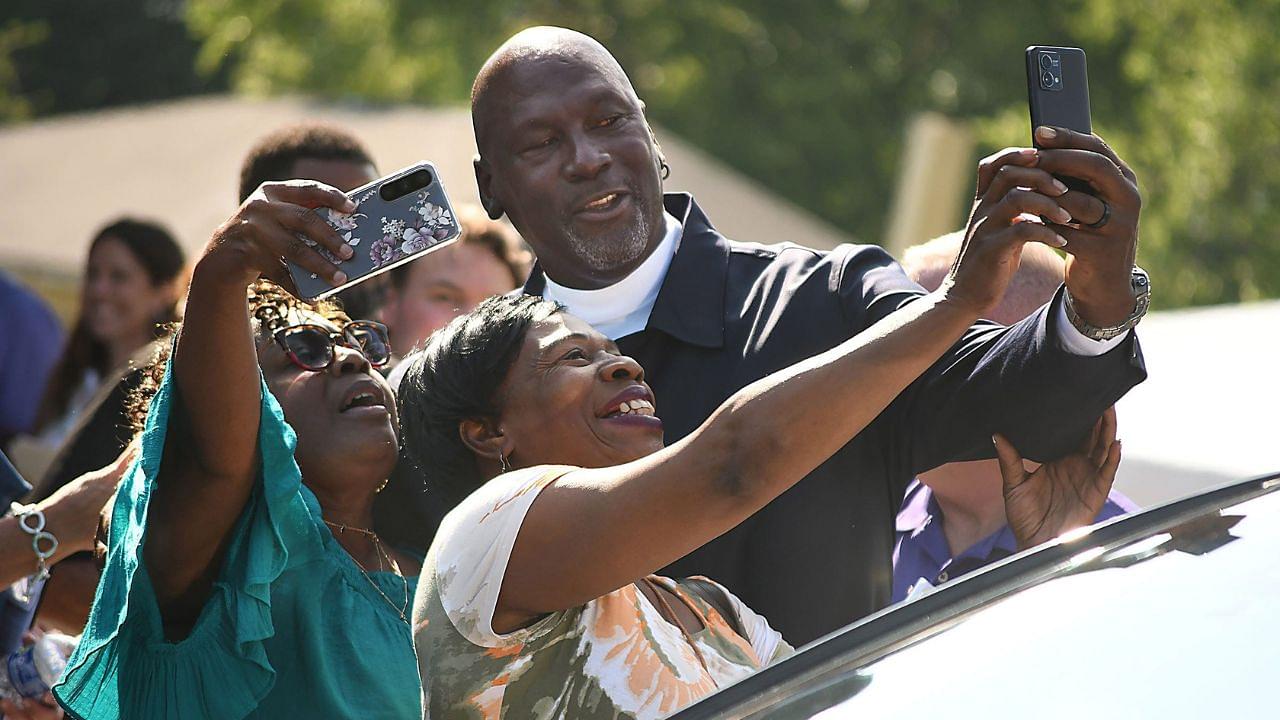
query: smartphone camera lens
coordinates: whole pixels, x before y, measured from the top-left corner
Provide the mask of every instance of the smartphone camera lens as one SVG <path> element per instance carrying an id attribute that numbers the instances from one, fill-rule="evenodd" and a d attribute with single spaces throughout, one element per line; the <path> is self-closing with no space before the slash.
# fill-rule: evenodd
<path id="1" fill-rule="evenodd" d="M 1043 69 L 1047 70 L 1052 68 L 1054 64 L 1052 58 L 1049 54 L 1045 53 L 1040 55 L 1040 65 Z"/>
<path id="2" fill-rule="evenodd" d="M 404 177 L 388 183 L 382 186 L 379 193 L 382 199 L 390 202 L 430 186 L 435 181 L 432 173 L 426 169 L 419 169 Z"/>

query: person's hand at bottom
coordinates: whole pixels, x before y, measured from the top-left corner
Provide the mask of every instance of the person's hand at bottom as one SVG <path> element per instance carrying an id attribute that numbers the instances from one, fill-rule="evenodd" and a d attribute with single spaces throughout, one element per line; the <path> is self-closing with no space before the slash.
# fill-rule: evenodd
<path id="1" fill-rule="evenodd" d="M 1021 550 L 1046 542 L 1068 531 L 1091 524 L 1101 510 L 1110 492 L 1121 457 L 1121 443 L 1116 438 L 1116 413 L 1110 407 L 1096 423 L 1090 436 L 1077 451 L 1028 472 L 1019 453 L 1007 439 L 998 434 L 993 437 L 1003 480 L 1003 491 L 1007 520 Z"/>

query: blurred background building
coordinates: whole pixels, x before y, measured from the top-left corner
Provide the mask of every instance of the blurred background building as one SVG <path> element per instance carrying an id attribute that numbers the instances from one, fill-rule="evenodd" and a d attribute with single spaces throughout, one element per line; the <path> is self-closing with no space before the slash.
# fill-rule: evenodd
<path id="1" fill-rule="evenodd" d="M 84 257 L 93 234 L 109 219 L 124 214 L 160 218 L 175 231 L 191 258 L 196 258 L 211 232 L 235 210 L 240 164 L 253 143 L 269 131 L 289 123 L 320 120 L 342 125 L 364 141 L 384 174 L 426 158 L 437 166 L 454 203 L 479 202 L 471 162 L 476 152 L 468 108 L 457 106 L 429 108 L 414 106 L 359 108 L 293 98 L 259 99 L 219 95 L 72 114 L 0 127 L 0 153 L 5 169 L 0 175 L 0 194 L 18 208 L 0 239 L 0 266 L 38 286 L 65 318 L 74 310 Z M 658 135 L 673 171 L 666 187 L 693 192 L 720 230 L 737 239 L 768 243 L 783 238 L 826 249 L 852 238 L 659 127 Z"/>

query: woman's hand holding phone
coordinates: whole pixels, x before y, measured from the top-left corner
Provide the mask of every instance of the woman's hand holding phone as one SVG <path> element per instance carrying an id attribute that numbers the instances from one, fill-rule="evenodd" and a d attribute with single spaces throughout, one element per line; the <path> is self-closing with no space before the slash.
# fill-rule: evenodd
<path id="1" fill-rule="evenodd" d="M 324 206 L 343 213 L 355 210 L 355 204 L 336 188 L 313 181 L 264 182 L 215 233 L 193 272 L 193 282 L 225 282 L 244 288 L 259 277 L 265 277 L 293 292 L 294 284 L 285 264 L 287 260 L 337 285 L 346 282 L 346 274 L 307 243 L 306 238 L 344 260 L 354 253 L 337 231 L 312 210 Z"/>

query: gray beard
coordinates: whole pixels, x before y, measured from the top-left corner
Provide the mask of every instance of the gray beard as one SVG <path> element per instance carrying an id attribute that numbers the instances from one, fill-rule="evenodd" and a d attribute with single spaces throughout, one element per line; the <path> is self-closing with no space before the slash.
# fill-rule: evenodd
<path id="1" fill-rule="evenodd" d="M 595 272 L 605 272 L 633 262 L 642 256 L 647 246 L 651 229 L 649 221 L 647 204 L 640 202 L 634 194 L 637 216 L 636 222 L 627 228 L 619 235 L 608 237 L 583 237 L 570 228 L 567 232 L 567 238 L 570 249 L 577 258 Z"/>

